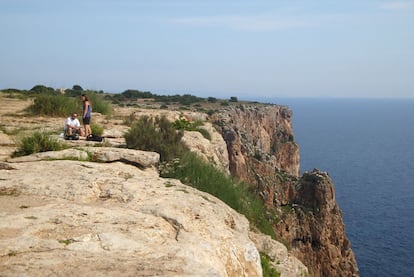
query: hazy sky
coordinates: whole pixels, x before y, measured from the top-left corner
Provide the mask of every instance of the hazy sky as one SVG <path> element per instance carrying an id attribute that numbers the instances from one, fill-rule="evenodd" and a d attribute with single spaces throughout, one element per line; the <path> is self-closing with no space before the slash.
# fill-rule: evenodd
<path id="1" fill-rule="evenodd" d="M 77 83 L 85 89 L 103 90 L 109 92 L 121 92 L 127 89 L 147 90 L 159 94 L 191 93 L 198 96 L 279 97 L 317 97 L 321 96 L 338 97 L 414 97 L 414 1 L 363 0 L 333 1 L 289 0 L 283 1 L 201 0 L 0 0 L 0 89 L 9 88 L 29 89 L 38 84 L 61 88 L 70 88 Z"/>

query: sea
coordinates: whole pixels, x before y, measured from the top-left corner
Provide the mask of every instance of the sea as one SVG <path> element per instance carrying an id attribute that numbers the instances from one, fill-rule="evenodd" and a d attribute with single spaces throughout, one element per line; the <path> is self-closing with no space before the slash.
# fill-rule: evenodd
<path id="1" fill-rule="evenodd" d="M 356 257 L 361 276 L 365 277 L 388 276 L 403 277 L 414 276 L 414 99 L 281 99 L 263 101 L 289 106 L 293 112 L 293 127 L 296 141 L 300 148 L 301 172 L 310 171 L 315 168 L 328 172 L 334 183 L 336 194 L 336 199 L 343 214 L 347 234 Z"/>

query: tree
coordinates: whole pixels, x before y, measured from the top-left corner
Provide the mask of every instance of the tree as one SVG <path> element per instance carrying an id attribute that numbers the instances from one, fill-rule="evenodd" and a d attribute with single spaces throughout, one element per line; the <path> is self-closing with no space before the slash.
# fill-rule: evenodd
<path id="1" fill-rule="evenodd" d="M 83 88 L 79 85 L 74 85 L 72 88 L 72 90 L 77 91 L 83 91 Z"/>
<path id="2" fill-rule="evenodd" d="M 51 94 L 55 93 L 55 89 L 51 88 L 52 87 L 47 87 L 43 85 L 37 85 L 33 87 L 30 91 L 34 93 L 41 94 Z"/>

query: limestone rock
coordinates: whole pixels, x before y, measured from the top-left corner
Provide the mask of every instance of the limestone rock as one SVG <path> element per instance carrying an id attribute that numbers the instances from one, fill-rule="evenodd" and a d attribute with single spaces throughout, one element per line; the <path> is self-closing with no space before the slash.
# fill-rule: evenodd
<path id="1" fill-rule="evenodd" d="M 0 132 L 0 144 L 1 146 L 10 145 L 14 145 L 14 141 L 6 134 L 1 131 Z"/>
<path id="2" fill-rule="evenodd" d="M 249 237 L 249 224 L 245 217 L 235 212 L 215 197 L 184 185 L 177 180 L 160 178 L 153 169 L 141 170 L 133 166 L 117 162 L 111 164 L 63 160 L 12 163 L 13 170 L 0 169 L 0 273 L 5 276 L 47 276 L 51 275 L 96 276 L 261 276 L 260 256 L 254 244 Z"/>
<path id="3" fill-rule="evenodd" d="M 281 243 L 270 238 L 270 236 L 252 232 L 250 232 L 250 237 L 254 242 L 259 251 L 266 254 L 270 258 L 272 262 L 272 266 L 279 272 L 281 277 L 304 277 L 309 276 L 308 270 L 304 264 L 299 260 L 288 252 L 287 248 Z"/>
<path id="4" fill-rule="evenodd" d="M 60 160 L 64 159 L 85 160 L 91 158 L 93 161 L 108 162 L 122 161 L 142 168 L 146 168 L 154 166 L 159 162 L 160 155 L 158 153 L 131 149 L 104 147 L 81 147 L 77 148 L 71 148 L 60 151 L 51 151 L 36 153 L 31 155 L 14 158 L 7 160 L 11 163 L 30 162 L 45 160 Z"/>
<path id="5" fill-rule="evenodd" d="M 277 168 L 295 176 L 299 176 L 299 148 L 295 142 L 291 125 L 291 117 L 292 113 L 287 107 L 274 105 L 241 105 L 225 108 L 219 113 L 215 114 L 213 120 L 220 124 L 222 135 L 227 144 L 230 172 L 246 180 L 251 181 L 255 180 L 249 173 L 251 167 L 250 164 L 259 161 L 265 161 L 272 169 Z"/>
<path id="6" fill-rule="evenodd" d="M 314 276 L 341 276 L 352 277 L 359 276 L 359 272 L 351 245 L 345 233 L 345 226 L 342 218 L 342 214 L 335 199 L 335 192 L 332 180 L 327 173 L 315 169 L 314 171 L 305 173 L 298 181 L 291 184 L 296 189 L 289 189 L 293 192 L 290 196 L 288 201 L 291 208 L 289 212 L 284 212 L 284 219 L 276 226 L 278 234 L 286 240 L 291 242 L 292 246 L 292 253 L 311 268 Z"/>
<path id="7" fill-rule="evenodd" d="M 204 158 L 205 160 L 210 162 L 218 168 L 225 172 L 229 174 L 229 161 L 228 157 L 227 146 L 225 142 L 220 133 L 217 132 L 213 127 L 211 123 L 206 122 L 202 128 L 206 129 L 209 133 L 211 137 L 211 140 L 204 138 L 200 132 L 194 131 L 185 131 L 182 140 L 190 149 L 191 151 L 196 152 Z"/>
<path id="8" fill-rule="evenodd" d="M 226 108 L 215 116 L 215 120 L 221 127 L 221 131 L 228 148 L 229 156 L 229 168 L 231 173 L 241 179 L 253 185 L 257 193 L 265 202 L 268 209 L 279 217 L 280 221 L 274 222 L 273 226 L 276 230 L 278 237 L 289 245 L 291 252 L 307 266 L 312 276 L 358 276 L 359 274 L 355 258 L 346 234 L 341 212 L 336 202 L 333 183 L 327 174 L 319 171 L 299 176 L 299 149 L 294 140 L 291 124 L 292 112 L 286 107 L 274 105 L 240 105 Z"/>

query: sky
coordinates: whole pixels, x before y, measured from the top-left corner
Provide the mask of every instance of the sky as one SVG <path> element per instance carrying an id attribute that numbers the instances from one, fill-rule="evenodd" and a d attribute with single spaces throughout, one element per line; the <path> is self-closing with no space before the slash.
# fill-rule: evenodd
<path id="1" fill-rule="evenodd" d="M 59 88 L 72 88 L 76 83 L 84 88 L 116 93 L 134 89 L 160 94 L 190 94 L 202 97 L 225 97 L 236 96 L 240 98 L 272 97 L 414 97 L 414 0 L 399 1 L 355 0 L 342 1 L 280 0 L 257 0 L 253 1 L 237 0 L 74 0 L 0 0 L 0 89 L 10 88 L 29 89 L 38 84 Z"/>

